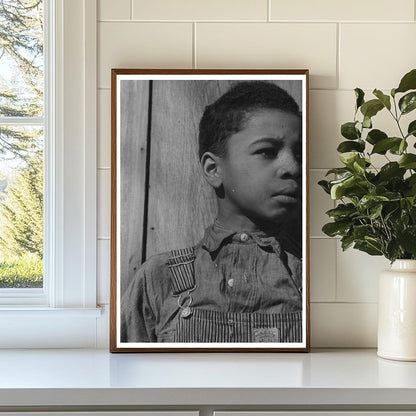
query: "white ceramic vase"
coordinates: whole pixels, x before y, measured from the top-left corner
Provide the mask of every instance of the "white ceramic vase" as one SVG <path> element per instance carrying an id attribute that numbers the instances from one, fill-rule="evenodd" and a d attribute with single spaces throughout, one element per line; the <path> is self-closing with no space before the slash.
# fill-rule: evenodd
<path id="1" fill-rule="evenodd" d="M 396 260 L 391 266 L 390 270 L 383 271 L 380 276 L 379 283 L 378 322 L 378 356 L 389 359 L 407 361 L 416 361 L 416 260 Z"/>

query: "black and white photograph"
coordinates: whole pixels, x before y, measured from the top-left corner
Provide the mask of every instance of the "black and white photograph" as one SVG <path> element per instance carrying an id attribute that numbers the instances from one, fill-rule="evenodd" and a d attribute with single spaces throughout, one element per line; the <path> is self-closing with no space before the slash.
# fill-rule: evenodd
<path id="1" fill-rule="evenodd" d="M 308 70 L 176 70 L 112 69 L 112 196 L 111 219 L 111 319 L 110 348 L 111 352 L 199 351 L 309 351 L 308 160 Z"/>

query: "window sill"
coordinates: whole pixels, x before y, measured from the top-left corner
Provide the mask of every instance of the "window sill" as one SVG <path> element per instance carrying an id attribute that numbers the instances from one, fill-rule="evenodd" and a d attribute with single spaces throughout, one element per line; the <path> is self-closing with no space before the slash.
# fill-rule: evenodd
<path id="1" fill-rule="evenodd" d="M 106 308 L 58 308 L 32 307 L 17 307 L 1 306 L 0 311 L 0 348 L 95 348 L 97 344 L 98 322 L 102 320 Z"/>
<path id="2" fill-rule="evenodd" d="M 32 306 L 21 306 L 17 307 L 9 306 L 0 306 L 0 317 L 10 316 L 19 317 L 50 317 L 54 316 L 73 317 L 86 317 L 84 318 L 92 317 L 97 318 L 101 316 L 102 310 L 101 308 L 51 308 Z"/>

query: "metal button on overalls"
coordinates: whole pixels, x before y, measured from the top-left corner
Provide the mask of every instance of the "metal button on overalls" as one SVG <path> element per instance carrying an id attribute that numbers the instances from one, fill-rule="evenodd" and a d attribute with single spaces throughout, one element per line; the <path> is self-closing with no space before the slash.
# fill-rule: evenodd
<path id="1" fill-rule="evenodd" d="M 240 236 L 240 241 L 242 242 L 246 242 L 249 238 L 249 237 L 246 233 L 242 233 Z"/>

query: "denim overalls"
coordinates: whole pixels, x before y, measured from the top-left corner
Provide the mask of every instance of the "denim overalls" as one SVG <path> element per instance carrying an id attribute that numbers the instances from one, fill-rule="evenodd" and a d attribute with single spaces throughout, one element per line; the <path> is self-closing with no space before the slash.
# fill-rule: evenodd
<path id="1" fill-rule="evenodd" d="M 171 250 L 168 265 L 171 275 L 172 295 L 178 298 L 178 307 L 180 311 L 175 332 L 174 342 L 195 342 L 208 343 L 215 342 L 219 343 L 246 342 L 302 342 L 302 312 L 298 311 L 286 313 L 242 313 L 213 311 L 199 307 L 192 307 L 192 293 L 198 289 L 195 279 L 194 263 L 195 259 L 194 248 L 187 249 L 177 250 Z M 301 288 L 298 289 L 301 297 Z"/>
<path id="2" fill-rule="evenodd" d="M 126 342 L 155 342 L 159 343 L 174 342 L 209 343 L 302 342 L 302 311 L 303 307 L 302 286 L 302 263 L 299 239 L 293 237 L 293 231 L 276 237 L 254 232 L 237 232 L 223 228 L 221 224 L 215 223 L 206 229 L 203 239 L 194 247 L 157 254 L 149 258 L 136 273 L 121 300 L 121 341 Z"/>

